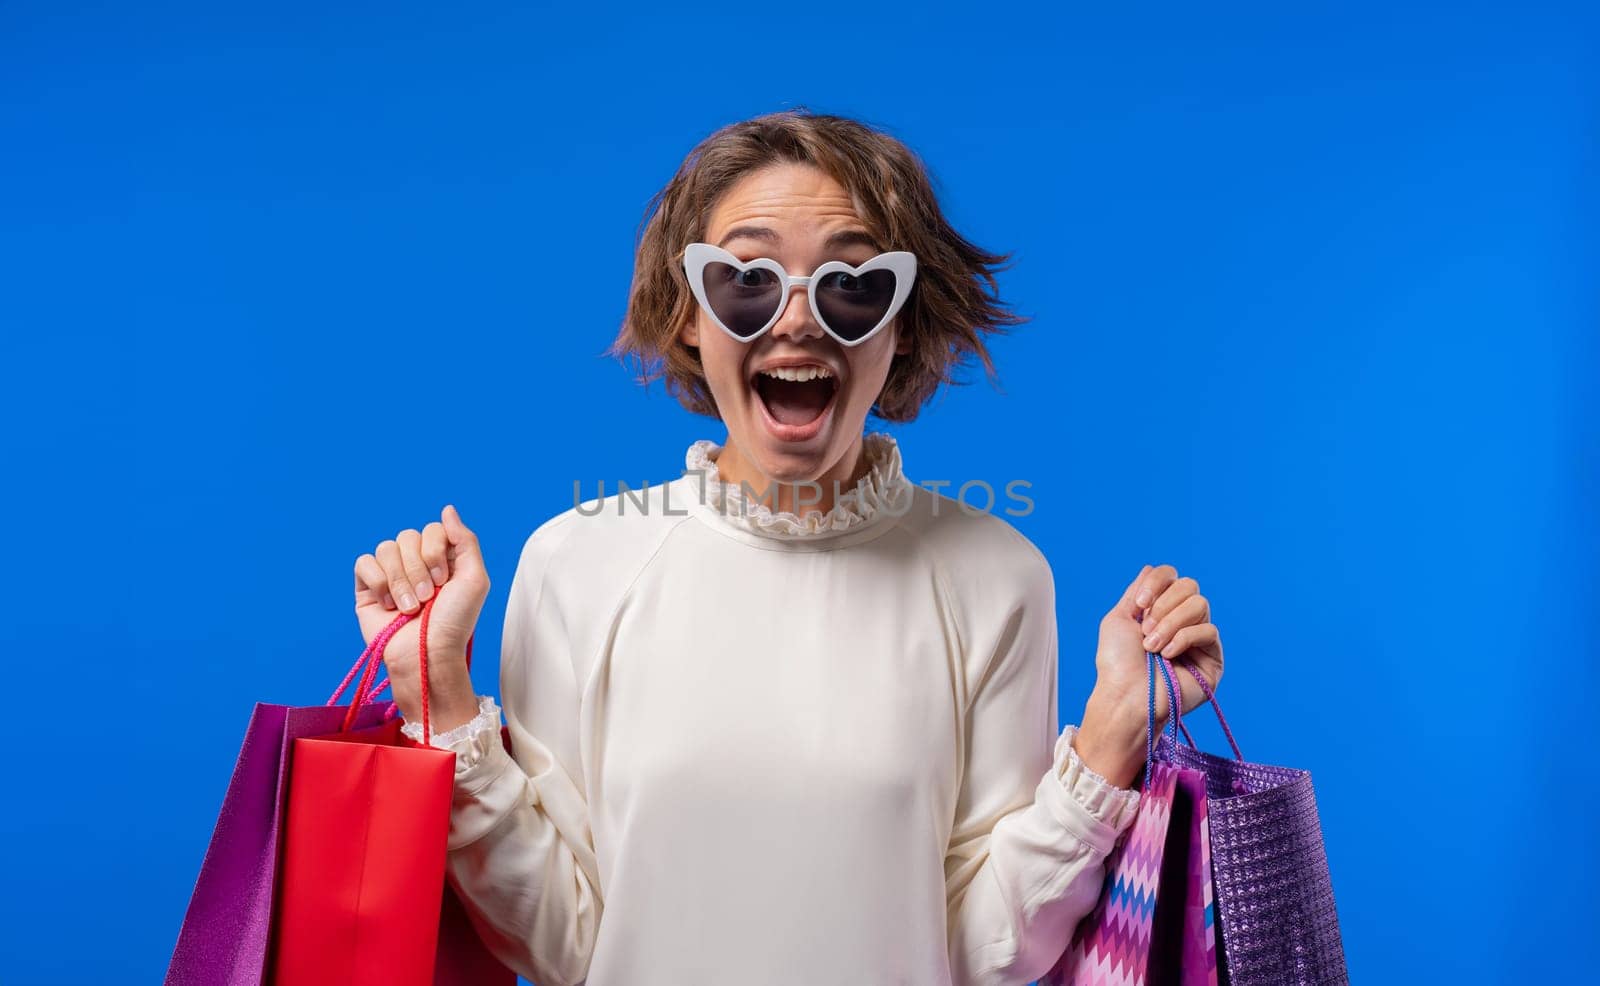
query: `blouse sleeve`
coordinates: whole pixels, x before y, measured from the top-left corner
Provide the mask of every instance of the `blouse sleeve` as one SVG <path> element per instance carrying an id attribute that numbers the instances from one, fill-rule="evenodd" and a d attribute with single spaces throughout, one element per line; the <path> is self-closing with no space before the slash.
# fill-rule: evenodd
<path id="1" fill-rule="evenodd" d="M 1047 972 L 1065 949 L 1077 922 L 1092 909 L 1103 884 L 1105 858 L 1137 810 L 1139 792 L 1115 787 L 1082 764 L 1073 747 L 1074 725 L 1057 732 L 1057 641 L 1053 575 L 1040 555 L 1018 598 L 1005 607 L 1001 627 L 973 640 L 991 650 L 988 666 L 969 702 L 961 792 L 945 863 L 951 967 L 955 986 L 1029 984 Z"/>
<path id="2" fill-rule="evenodd" d="M 586 801 L 577 760 L 578 691 L 561 618 L 543 592 L 546 568 L 559 538 L 548 526 L 533 533 L 525 544 L 509 591 L 502 646 L 501 691 L 513 754 L 504 748 L 492 700 L 481 698 L 478 719 L 433 741 L 457 752 L 447 872 L 487 948 L 518 974 L 546 986 L 574 986 L 586 978 L 603 906 Z"/>

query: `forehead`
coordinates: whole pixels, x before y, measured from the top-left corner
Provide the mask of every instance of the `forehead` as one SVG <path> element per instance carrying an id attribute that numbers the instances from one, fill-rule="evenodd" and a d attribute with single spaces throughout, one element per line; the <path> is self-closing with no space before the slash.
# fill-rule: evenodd
<path id="1" fill-rule="evenodd" d="M 828 174 L 810 165 L 788 162 L 768 166 L 741 177 L 720 198 L 708 217 L 707 226 L 708 239 L 715 243 L 725 230 L 736 225 L 753 224 L 790 228 L 800 232 L 832 230 L 846 225 L 859 227 L 863 225 L 848 190 Z"/>

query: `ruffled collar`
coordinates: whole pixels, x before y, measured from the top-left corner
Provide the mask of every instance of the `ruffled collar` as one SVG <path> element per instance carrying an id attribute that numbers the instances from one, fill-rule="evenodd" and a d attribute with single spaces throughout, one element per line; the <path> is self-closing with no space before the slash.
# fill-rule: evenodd
<path id="1" fill-rule="evenodd" d="M 768 506 L 744 495 L 739 483 L 723 482 L 715 462 L 724 447 L 708 439 L 697 440 L 688 447 L 685 467 L 692 483 L 703 484 L 703 503 L 722 522 L 758 535 L 785 540 L 824 538 L 861 529 L 882 520 L 904 514 L 912 484 L 903 474 L 901 454 L 896 438 L 885 432 L 868 432 L 863 437 L 863 451 L 870 468 L 854 488 L 841 492 L 831 509 L 798 515 L 789 511 L 772 511 Z"/>

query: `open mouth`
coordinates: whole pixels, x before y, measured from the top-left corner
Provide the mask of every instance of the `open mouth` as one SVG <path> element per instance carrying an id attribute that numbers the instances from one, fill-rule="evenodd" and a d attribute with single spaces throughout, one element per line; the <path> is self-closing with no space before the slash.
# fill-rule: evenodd
<path id="1" fill-rule="evenodd" d="M 834 400 L 839 386 L 839 379 L 831 371 L 818 367 L 785 367 L 757 372 L 751 384 L 773 420 L 782 425 L 793 427 L 803 427 L 819 420 Z"/>

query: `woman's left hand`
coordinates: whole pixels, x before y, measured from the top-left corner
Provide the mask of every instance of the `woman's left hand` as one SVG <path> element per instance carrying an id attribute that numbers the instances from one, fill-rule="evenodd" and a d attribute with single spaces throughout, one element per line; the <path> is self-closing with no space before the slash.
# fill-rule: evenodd
<path id="1" fill-rule="evenodd" d="M 1146 652 L 1154 651 L 1176 663 L 1191 662 L 1215 690 L 1223 673 L 1223 655 L 1219 632 L 1211 620 L 1210 605 L 1194 578 L 1180 577 L 1172 565 L 1144 566 L 1102 621 L 1096 658 L 1097 678 L 1075 746 L 1090 767 L 1120 786 L 1127 786 L 1143 763 L 1148 701 Z M 1186 671 L 1177 675 L 1185 713 L 1205 700 L 1199 685 Z M 1166 720 L 1169 704 L 1163 678 L 1158 678 L 1155 691 L 1157 723 Z"/>

